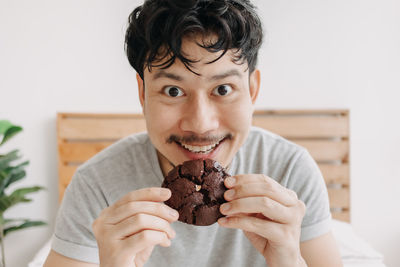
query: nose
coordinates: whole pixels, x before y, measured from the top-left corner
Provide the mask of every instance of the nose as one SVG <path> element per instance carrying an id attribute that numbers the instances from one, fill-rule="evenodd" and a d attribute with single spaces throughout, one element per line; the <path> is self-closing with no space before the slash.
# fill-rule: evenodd
<path id="1" fill-rule="evenodd" d="M 217 112 L 217 108 L 206 96 L 198 95 L 193 97 L 186 103 L 185 107 L 180 125 L 181 130 L 188 132 L 191 132 L 195 134 L 205 134 L 214 130 L 218 129 L 219 123 Z"/>

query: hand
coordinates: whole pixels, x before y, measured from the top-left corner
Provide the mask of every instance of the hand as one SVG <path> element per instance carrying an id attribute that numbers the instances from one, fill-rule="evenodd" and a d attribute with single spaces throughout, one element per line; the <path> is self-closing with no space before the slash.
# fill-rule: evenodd
<path id="1" fill-rule="evenodd" d="M 170 246 L 172 238 L 176 235 L 175 231 L 171 227 L 170 223 L 177 220 L 179 215 L 177 211 L 162 203 L 170 198 L 171 194 L 171 190 L 164 188 L 145 188 L 127 194 L 111 206 L 103 210 L 100 215 L 94 222 L 92 226 L 99 248 L 100 266 L 104 267 L 115 266 L 124 267 L 143 266 L 150 256 L 155 245 L 160 245 L 166 247 Z"/>
<path id="2" fill-rule="evenodd" d="M 300 241 L 301 223 L 305 213 L 305 204 L 297 198 L 297 193 L 284 187 L 274 180 L 264 175 L 257 174 L 231 176 L 225 180 L 225 185 L 229 190 L 226 191 L 224 197 L 228 202 L 222 205 L 220 209 L 222 214 L 227 215 L 227 217 L 222 217 L 217 221 L 223 227 L 242 229 L 247 237 L 253 245 L 265 258 L 269 266 L 278 266 L 282 267 L 287 266 L 306 266 L 300 252 Z"/>

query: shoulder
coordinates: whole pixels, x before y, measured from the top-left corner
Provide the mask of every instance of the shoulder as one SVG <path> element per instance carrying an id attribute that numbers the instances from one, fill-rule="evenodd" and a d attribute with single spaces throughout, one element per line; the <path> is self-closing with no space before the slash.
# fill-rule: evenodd
<path id="1" fill-rule="evenodd" d="M 77 182 L 80 180 L 95 192 L 101 192 L 110 198 L 116 197 L 117 198 L 128 190 L 133 190 L 147 185 L 146 181 L 155 180 L 148 177 L 158 176 L 154 172 L 156 161 L 156 152 L 146 132 L 129 136 L 120 140 L 106 148 L 97 154 L 80 166 L 75 173 L 72 182 Z"/>
<path id="2" fill-rule="evenodd" d="M 91 158 L 83 164 L 78 168 L 78 172 L 84 174 L 93 170 L 103 170 L 111 167 L 114 169 L 119 166 L 132 162 L 133 158 L 138 158 L 138 155 L 142 155 L 147 153 L 151 146 L 151 143 L 147 133 L 138 133 L 126 137 L 118 141 L 104 149 L 100 152 Z"/>
<path id="3" fill-rule="evenodd" d="M 82 195 L 90 193 L 95 196 L 98 201 L 103 201 L 109 204 L 114 202 L 127 193 L 134 190 L 141 188 L 160 185 L 161 178 L 157 170 L 158 163 L 155 149 L 146 133 L 141 133 L 126 137 L 109 146 L 97 154 L 79 167 L 75 173 L 66 191 L 66 194 Z"/>
<path id="4" fill-rule="evenodd" d="M 239 150 L 235 157 L 232 169 L 232 173 L 262 173 L 274 178 L 278 181 L 282 180 L 283 176 L 294 166 L 297 160 L 306 150 L 302 147 L 278 135 L 267 130 L 252 126 L 245 142 Z"/>
<path id="5" fill-rule="evenodd" d="M 286 157 L 291 157 L 294 155 L 298 155 L 302 154 L 306 152 L 305 148 L 276 134 L 265 129 L 260 128 L 256 127 L 251 127 L 248 137 L 243 147 L 244 150 L 249 150 L 253 153 L 255 152 L 265 154 L 273 154 L 280 155 Z"/>

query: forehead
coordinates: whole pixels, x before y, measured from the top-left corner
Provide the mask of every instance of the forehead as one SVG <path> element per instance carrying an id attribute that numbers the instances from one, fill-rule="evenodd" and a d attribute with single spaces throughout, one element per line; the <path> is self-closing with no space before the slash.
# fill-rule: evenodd
<path id="1" fill-rule="evenodd" d="M 235 59 L 240 51 L 236 49 L 229 49 L 224 55 L 222 50 L 214 52 L 209 51 L 202 46 L 211 44 L 214 40 L 213 36 L 205 38 L 191 35 L 193 36 L 188 36 L 182 39 L 181 52 L 182 56 L 191 61 L 190 66 L 185 66 L 181 60 L 177 58 L 172 65 L 166 68 L 162 65 L 172 57 L 169 55 L 153 63 L 153 65 L 150 69 L 146 68 L 144 69 L 144 73 L 151 76 L 155 75 L 160 72 L 167 70 L 170 72 L 178 71 L 180 72 L 184 71 L 191 72 L 195 75 L 201 76 L 208 75 L 213 72 L 219 72 L 224 71 L 227 69 L 235 69 L 239 72 L 247 73 L 248 69 L 247 62 L 235 61 Z M 161 50 L 160 54 L 163 54 Z"/>

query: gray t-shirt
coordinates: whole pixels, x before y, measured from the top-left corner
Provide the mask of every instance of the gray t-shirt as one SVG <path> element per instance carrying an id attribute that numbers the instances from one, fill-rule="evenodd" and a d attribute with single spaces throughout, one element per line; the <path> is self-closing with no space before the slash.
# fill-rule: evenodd
<path id="1" fill-rule="evenodd" d="M 77 260 L 95 263 L 99 262 L 97 244 L 91 226 L 102 210 L 112 204 L 131 191 L 147 187 L 159 187 L 164 179 L 158 162 L 156 150 L 146 133 L 140 133 L 123 139 L 104 150 L 79 167 L 66 191 L 57 217 L 52 249 L 61 254 Z M 251 173 L 262 173 L 274 179 L 284 186 L 297 192 L 298 196 L 306 205 L 306 213 L 302 223 L 301 234 L 301 242 L 317 237 L 330 231 L 330 215 L 327 191 L 323 178 L 316 163 L 305 149 L 279 136 L 259 128 L 252 127 L 247 140 L 235 156 L 228 170 L 231 175 Z M 251 244 L 241 230 L 223 228 L 216 223 L 210 226 L 194 226 L 175 221 L 172 225 L 177 234 L 168 249 L 157 245 L 145 266 L 179 266 L 266 266 L 264 258 Z"/>

